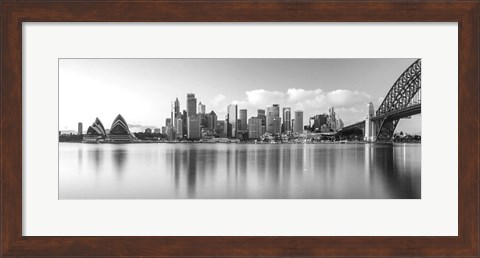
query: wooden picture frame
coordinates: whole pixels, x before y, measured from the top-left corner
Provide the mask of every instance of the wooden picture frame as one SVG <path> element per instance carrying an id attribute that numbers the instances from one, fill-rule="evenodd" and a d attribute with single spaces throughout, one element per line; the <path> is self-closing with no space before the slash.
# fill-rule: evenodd
<path id="1" fill-rule="evenodd" d="M 1 4 L 1 194 L 1 256 L 213 256 L 434 256 L 479 256 L 479 103 L 479 35 L 480 1 L 407 1 L 244 1 L 137 1 L 129 0 L 117 1 L 54 1 L 48 0 L 30 1 L 4 0 Z M 459 41 L 458 64 L 458 145 L 458 237 L 453 237 L 276 237 L 29 237 L 22 235 L 22 22 L 458 22 Z"/>

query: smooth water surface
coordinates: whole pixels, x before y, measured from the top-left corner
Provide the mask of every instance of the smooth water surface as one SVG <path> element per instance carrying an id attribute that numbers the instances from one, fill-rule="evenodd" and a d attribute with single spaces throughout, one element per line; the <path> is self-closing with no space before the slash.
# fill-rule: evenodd
<path id="1" fill-rule="evenodd" d="M 220 144 L 159 143 L 147 144 L 101 144 L 59 143 L 59 199 L 157 199 L 191 198 L 216 199 L 239 198 L 243 199 L 296 198 L 302 199 L 311 198 L 329 199 L 334 198 L 352 199 L 359 198 L 367 199 L 374 198 L 421 198 L 421 144 Z"/>

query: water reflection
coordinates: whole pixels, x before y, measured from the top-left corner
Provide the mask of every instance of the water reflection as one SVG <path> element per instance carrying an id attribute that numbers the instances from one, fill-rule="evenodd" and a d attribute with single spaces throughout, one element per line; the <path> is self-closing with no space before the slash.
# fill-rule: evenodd
<path id="1" fill-rule="evenodd" d="M 219 198 L 343 198 L 347 199 L 358 198 L 420 198 L 421 146 L 416 144 L 381 145 L 377 144 L 283 144 L 279 145 L 231 144 L 167 144 L 93 145 L 60 143 L 60 198 L 72 199 L 79 198 Z M 69 151 L 74 151 L 72 155 L 68 155 Z M 83 157 L 83 150 L 88 154 Z"/>

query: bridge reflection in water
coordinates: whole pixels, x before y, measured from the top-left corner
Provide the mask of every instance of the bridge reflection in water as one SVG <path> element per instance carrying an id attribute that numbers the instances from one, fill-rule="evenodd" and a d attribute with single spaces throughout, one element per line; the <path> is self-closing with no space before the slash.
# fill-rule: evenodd
<path id="1" fill-rule="evenodd" d="M 283 198 L 319 199 L 340 198 L 348 199 L 393 198 L 420 198 L 421 145 L 417 144 L 132 144 L 124 145 L 100 144 L 92 145 L 84 144 L 60 143 L 60 199 L 140 199 L 155 198 L 162 199 L 183 198 L 226 199 L 231 198 L 254 199 Z"/>

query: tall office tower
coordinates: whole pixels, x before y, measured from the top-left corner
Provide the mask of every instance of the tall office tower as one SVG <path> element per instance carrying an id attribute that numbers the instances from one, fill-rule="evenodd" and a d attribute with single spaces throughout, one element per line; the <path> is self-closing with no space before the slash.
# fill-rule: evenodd
<path id="1" fill-rule="evenodd" d="M 228 133 L 227 135 L 232 138 L 236 138 L 237 134 L 237 122 L 238 118 L 237 113 L 237 105 L 230 104 L 227 109 L 228 115 Z"/>
<path id="2" fill-rule="evenodd" d="M 280 134 L 281 132 L 281 118 L 279 117 L 275 117 L 273 120 L 273 130 L 272 134 Z"/>
<path id="3" fill-rule="evenodd" d="M 181 118 L 182 116 L 183 131 L 184 135 L 187 134 L 187 123 L 188 119 L 186 118 L 188 118 L 187 111 L 185 110 L 183 110 L 182 114 Z"/>
<path id="4" fill-rule="evenodd" d="M 314 131 L 321 131 L 322 125 L 327 125 L 328 121 L 328 117 L 330 117 L 326 114 L 318 114 L 313 117 L 313 123 L 311 126 L 311 130 Z"/>
<path id="5" fill-rule="evenodd" d="M 206 106 L 204 104 L 203 105 L 201 101 L 198 105 L 198 113 L 201 114 L 205 114 L 206 110 L 205 112 Z"/>
<path id="6" fill-rule="evenodd" d="M 161 131 L 162 134 L 166 134 L 166 127 L 164 126 L 162 126 Z"/>
<path id="7" fill-rule="evenodd" d="M 298 110 L 294 112 L 295 121 L 294 128 L 294 133 L 302 133 L 303 131 L 303 112 L 304 111 Z"/>
<path id="8" fill-rule="evenodd" d="M 83 135 L 83 125 L 80 121 L 78 124 L 78 130 L 77 134 L 79 135 Z"/>
<path id="9" fill-rule="evenodd" d="M 166 118 L 165 125 L 166 127 L 170 125 L 171 125 L 171 118 Z"/>
<path id="10" fill-rule="evenodd" d="M 183 120 L 181 118 L 177 118 L 176 121 L 176 125 L 175 130 L 176 134 L 176 138 L 183 138 Z"/>
<path id="11" fill-rule="evenodd" d="M 175 139 L 175 131 L 172 125 L 170 123 L 166 128 L 167 139 L 170 141 L 176 140 Z"/>
<path id="12" fill-rule="evenodd" d="M 213 132 L 215 133 L 216 129 L 217 121 L 217 117 L 216 113 L 212 110 L 209 114 L 206 115 L 206 128 L 207 128 Z"/>
<path id="13" fill-rule="evenodd" d="M 180 108 L 180 103 L 178 99 L 177 97 L 174 103 L 174 118 L 176 119 L 181 118 L 182 114 Z"/>
<path id="14" fill-rule="evenodd" d="M 268 133 L 274 134 L 275 129 L 274 128 L 274 118 L 279 118 L 279 112 L 280 112 L 278 104 L 274 104 L 270 107 L 267 107 L 266 122 L 266 129 Z"/>
<path id="15" fill-rule="evenodd" d="M 195 94 L 191 93 L 188 93 L 187 96 L 187 104 L 186 102 L 187 110 L 187 117 L 189 117 L 195 115 L 196 115 L 197 111 L 197 99 L 195 98 Z"/>
<path id="16" fill-rule="evenodd" d="M 257 112 L 257 117 L 262 119 L 262 126 L 265 127 L 266 125 L 266 119 L 265 110 L 263 109 L 258 109 Z"/>
<path id="17" fill-rule="evenodd" d="M 247 110 L 245 109 L 241 109 L 239 112 L 240 120 L 240 124 L 239 129 L 244 131 L 248 130 L 247 117 Z"/>
<path id="18" fill-rule="evenodd" d="M 188 139 L 199 139 L 201 138 L 200 119 L 198 116 L 191 116 L 189 117 L 188 118 Z"/>
<path id="19" fill-rule="evenodd" d="M 285 107 L 282 109 L 283 121 L 282 128 L 282 132 L 287 132 L 291 131 L 291 109 L 287 107 Z"/>
<path id="20" fill-rule="evenodd" d="M 328 125 L 330 129 L 335 131 L 336 129 L 336 120 L 335 113 L 333 105 L 332 107 L 329 107 L 329 125 Z"/>
<path id="21" fill-rule="evenodd" d="M 225 121 L 221 120 L 218 120 L 216 124 L 216 126 L 215 133 L 216 133 L 218 137 L 223 138 L 227 137 L 226 134 L 225 125 Z"/>
<path id="22" fill-rule="evenodd" d="M 229 138 L 231 137 L 230 133 L 231 133 L 229 122 L 228 108 L 227 110 L 227 114 L 225 116 L 224 129 L 224 133 L 225 137 Z"/>
<path id="23" fill-rule="evenodd" d="M 262 119 L 257 117 L 253 117 L 249 119 L 248 120 L 248 138 L 251 139 L 260 139 L 263 134 L 262 125 Z"/>

